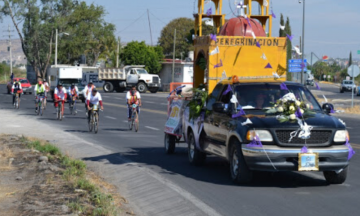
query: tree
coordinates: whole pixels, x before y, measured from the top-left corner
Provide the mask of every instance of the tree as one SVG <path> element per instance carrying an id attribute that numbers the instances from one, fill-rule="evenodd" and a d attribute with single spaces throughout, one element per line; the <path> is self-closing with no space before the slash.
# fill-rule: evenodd
<path id="1" fill-rule="evenodd" d="M 288 37 L 287 39 L 287 62 L 292 58 L 292 43 L 289 39 Z M 287 19 L 285 26 L 285 30 L 284 31 L 286 37 L 286 34 L 291 36 L 292 35 L 291 30 L 290 21 L 288 16 Z M 287 78 L 289 81 L 291 78 L 291 74 L 289 72 L 289 67 L 287 63 Z"/>
<path id="2" fill-rule="evenodd" d="M 171 21 L 162 29 L 160 37 L 158 43 L 162 48 L 165 56 L 172 58 L 173 54 L 174 36 L 174 32 L 176 28 L 176 39 L 175 54 L 176 58 L 180 58 L 182 54 L 186 54 L 193 49 L 192 40 L 192 35 L 195 34 L 194 30 L 194 26 L 195 20 L 188 18 L 178 18 Z M 203 35 L 207 35 L 211 33 L 216 33 L 214 27 L 205 25 L 205 22 L 203 22 Z M 197 31 L 197 35 L 199 34 Z"/>
<path id="3" fill-rule="evenodd" d="M 123 64 L 128 65 L 144 65 L 146 66 L 146 70 L 151 73 L 159 73 L 161 69 L 161 63 L 164 57 L 162 53 L 163 53 L 162 48 L 159 46 L 151 47 L 153 46 L 147 46 L 144 41 L 140 42 L 135 41 L 128 43 L 126 47 L 125 46 L 122 52 L 121 57 Z"/>
<path id="4" fill-rule="evenodd" d="M 88 6 L 85 2 L 80 2 L 76 0 L 2 0 L 4 6 L 0 7 L 0 16 L 10 16 L 21 41 L 23 51 L 29 64 L 33 67 L 38 77 L 43 79 L 47 69 L 54 60 L 54 48 L 55 32 L 57 28 L 61 32 L 69 32 L 70 36 L 59 40 L 59 51 L 58 60 L 62 63 L 71 63 L 75 60 L 78 60 L 79 56 L 86 52 L 90 61 L 94 65 L 99 57 L 106 54 L 109 50 L 113 49 L 114 32 L 115 28 L 114 25 L 107 23 L 103 19 L 106 13 L 103 7 L 92 4 Z M 23 30 L 20 29 L 20 25 L 23 21 Z"/>
<path id="5" fill-rule="evenodd" d="M 352 64 L 352 52 L 350 52 L 349 58 L 349 62 L 348 66 L 350 67 Z"/>
<path id="6" fill-rule="evenodd" d="M 279 37 L 286 37 L 286 33 L 284 29 L 283 31 L 280 27 L 279 33 Z M 285 26 L 285 23 L 284 18 L 282 13 L 281 12 L 280 25 L 281 26 Z"/>

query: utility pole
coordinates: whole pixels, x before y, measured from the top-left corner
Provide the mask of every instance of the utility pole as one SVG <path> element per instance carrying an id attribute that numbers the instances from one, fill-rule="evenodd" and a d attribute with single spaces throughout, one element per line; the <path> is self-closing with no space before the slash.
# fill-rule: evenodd
<path id="1" fill-rule="evenodd" d="M 119 66 L 119 57 L 120 43 L 120 37 L 118 37 L 117 51 L 116 54 L 116 68 L 120 67 Z"/>
<path id="2" fill-rule="evenodd" d="M 302 64 L 304 64 L 304 59 L 305 51 L 304 53 L 305 32 L 305 0 L 303 0 L 303 15 L 302 32 Z M 302 68 L 301 75 L 301 84 L 304 84 L 304 79 L 303 81 L 304 75 L 304 68 Z"/>
<path id="3" fill-rule="evenodd" d="M 9 44 L 8 51 L 10 55 L 10 76 L 13 72 L 12 57 L 12 50 L 11 35 L 12 37 L 11 32 L 13 32 L 10 27 L 10 23 L 8 26 L 8 31 L 7 29 L 9 39 L 8 40 Z M 5 82 L 7 78 L 6 70 L 4 74 Z"/>
<path id="4" fill-rule="evenodd" d="M 58 29 L 56 29 L 55 42 L 55 67 L 57 67 L 57 63 L 58 49 Z"/>
<path id="5" fill-rule="evenodd" d="M 149 13 L 149 9 L 147 9 L 147 11 L 149 26 L 150 32 L 151 46 L 153 46 L 152 33 L 150 19 Z"/>
<path id="6" fill-rule="evenodd" d="M 172 82 L 174 82 L 175 65 L 175 53 L 176 49 L 175 51 L 176 39 L 176 30 L 175 28 L 174 37 L 173 52 L 173 60 L 172 75 Z"/>

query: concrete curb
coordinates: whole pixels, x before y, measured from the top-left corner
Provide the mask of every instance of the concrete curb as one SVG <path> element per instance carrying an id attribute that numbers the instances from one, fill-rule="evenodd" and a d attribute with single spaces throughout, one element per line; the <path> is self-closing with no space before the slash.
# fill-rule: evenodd
<path id="1" fill-rule="evenodd" d="M 165 178 L 138 163 L 135 163 L 126 159 L 119 153 L 104 148 L 91 142 L 86 141 L 70 133 L 59 130 L 55 127 L 51 127 L 51 123 L 47 124 L 36 120 L 36 116 L 23 116 L 13 111 L 2 109 L 0 115 L 1 122 L 0 127 L 1 133 L 23 135 L 47 140 L 58 147 L 65 153 L 75 158 L 82 159 L 86 162 L 89 168 L 101 176 L 108 182 L 116 186 L 124 197 L 129 200 L 129 207 L 133 209 L 136 215 L 164 216 L 173 215 L 181 216 L 198 215 L 206 215 L 219 216 L 220 214 L 187 191 Z"/>

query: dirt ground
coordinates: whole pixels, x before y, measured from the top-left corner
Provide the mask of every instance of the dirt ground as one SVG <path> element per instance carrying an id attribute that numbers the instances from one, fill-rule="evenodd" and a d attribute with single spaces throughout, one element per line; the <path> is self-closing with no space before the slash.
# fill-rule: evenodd
<path id="1" fill-rule="evenodd" d="M 43 154 L 36 150 L 30 149 L 21 141 L 22 137 L 9 135 L 0 135 L 0 215 L 13 216 L 17 216 L 22 215 L 26 216 L 55 215 L 88 215 L 88 212 L 76 212 L 70 207 L 70 203 L 81 203 L 92 208 L 91 203 L 83 203 L 87 199 L 82 199 L 87 194 L 82 190 L 78 190 L 62 177 L 63 168 L 58 160 L 54 159 L 41 161 L 40 158 Z M 132 211 L 127 209 L 125 205 L 127 201 L 120 196 L 116 195 L 116 189 L 102 181 L 100 177 L 98 177 L 94 174 L 90 174 L 93 182 L 103 190 L 110 194 L 114 195 L 113 201 L 121 210 L 118 215 L 132 215 Z"/>

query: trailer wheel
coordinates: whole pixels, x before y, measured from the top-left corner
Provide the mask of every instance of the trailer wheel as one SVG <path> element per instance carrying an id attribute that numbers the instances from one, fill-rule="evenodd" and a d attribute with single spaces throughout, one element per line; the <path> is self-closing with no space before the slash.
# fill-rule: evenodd
<path id="1" fill-rule="evenodd" d="M 165 133 L 164 141 L 165 153 L 168 154 L 173 154 L 175 150 L 176 140 L 176 136 L 170 135 Z"/>
<path id="2" fill-rule="evenodd" d="M 104 92 L 108 93 L 109 92 L 113 92 L 114 91 L 114 87 L 112 83 L 110 82 L 106 82 L 103 87 Z"/>

